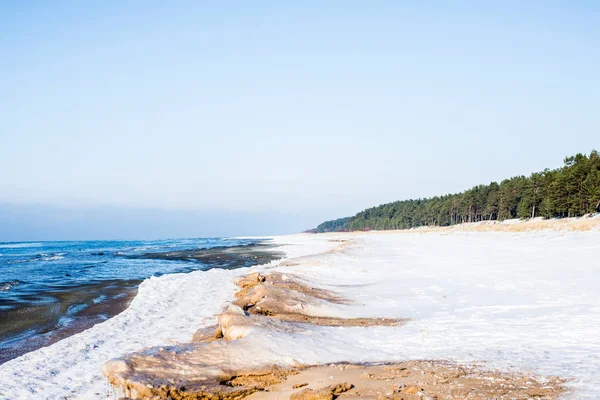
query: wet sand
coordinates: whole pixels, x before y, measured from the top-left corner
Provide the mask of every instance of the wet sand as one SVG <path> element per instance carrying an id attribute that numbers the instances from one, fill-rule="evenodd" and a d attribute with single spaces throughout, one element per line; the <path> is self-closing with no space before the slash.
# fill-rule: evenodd
<path id="1" fill-rule="evenodd" d="M 43 304 L 20 307 L 12 310 L 0 310 L 0 340 L 4 339 L 4 343 L 0 348 L 0 364 L 39 348 L 44 347 L 70 336 L 83 331 L 120 313 L 126 309 L 137 293 L 137 287 L 141 281 L 134 280 L 124 281 L 106 281 L 48 292 L 43 295 L 49 300 Z"/>
<path id="2" fill-rule="evenodd" d="M 223 247 L 216 247 L 208 249 L 199 249 L 178 251 L 164 252 L 146 253 L 138 255 L 128 256 L 128 258 L 143 259 L 159 259 L 175 261 L 184 261 L 201 263 L 207 267 L 205 269 L 217 268 L 230 269 L 254 266 L 255 265 L 266 264 L 276 259 L 283 258 L 286 254 L 277 250 L 277 245 L 259 242 L 243 246 Z"/>

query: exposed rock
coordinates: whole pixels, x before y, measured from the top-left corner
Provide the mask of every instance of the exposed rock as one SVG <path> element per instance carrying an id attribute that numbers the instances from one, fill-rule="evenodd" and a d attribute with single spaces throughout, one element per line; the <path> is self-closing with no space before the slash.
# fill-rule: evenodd
<path id="1" fill-rule="evenodd" d="M 254 277 L 239 282 L 243 285 L 243 293 L 235 303 L 251 314 L 257 314 L 264 315 L 288 322 L 298 322 L 329 326 L 385 326 L 398 325 L 406 321 L 405 319 L 375 318 L 340 318 L 317 315 L 333 304 L 348 303 L 346 300 L 326 290 L 313 288 L 307 285 L 292 275 L 268 274 L 261 283 Z M 251 289 L 247 290 L 250 286 L 248 282 L 255 282 Z"/>
<path id="2" fill-rule="evenodd" d="M 221 327 L 217 325 L 199 329 L 194 334 L 192 338 L 192 342 L 201 342 L 206 343 L 223 338 Z"/>
<path id="3" fill-rule="evenodd" d="M 265 281 L 265 277 L 263 276 L 259 273 L 254 273 L 247 275 L 236 280 L 235 283 L 238 286 L 243 289 L 246 288 L 251 288 Z"/>

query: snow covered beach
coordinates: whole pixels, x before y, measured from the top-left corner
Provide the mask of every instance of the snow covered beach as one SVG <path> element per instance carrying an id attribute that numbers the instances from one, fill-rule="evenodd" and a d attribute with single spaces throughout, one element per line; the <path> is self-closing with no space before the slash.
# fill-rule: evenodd
<path id="1" fill-rule="evenodd" d="M 265 266 L 230 271 L 220 270 L 169 275 L 145 281 L 128 310 L 112 319 L 58 343 L 18 358 L 0 366 L 0 398 L 82 398 L 117 397 L 117 393 L 108 386 L 100 371 L 104 361 L 147 347 L 189 342 L 196 329 L 216 323 L 217 316 L 234 298 L 235 286 L 232 279 L 253 271 L 272 271 L 299 276 L 315 287 L 331 290 L 353 300 L 352 304 L 315 307 L 313 314 L 344 318 L 355 317 L 410 318 L 406 324 L 395 326 L 346 327 L 308 326 L 291 330 L 257 330 L 236 340 L 255 363 L 314 364 L 344 361 L 360 362 L 420 359 L 447 359 L 462 362 L 485 362 L 485 367 L 544 375 L 557 375 L 574 380 L 568 384 L 573 389 L 565 398 L 600 398 L 600 384 L 597 378 L 600 368 L 600 291 L 600 235 L 598 231 L 469 232 L 464 230 L 414 231 L 298 235 L 274 238 L 289 255 L 286 260 Z"/>

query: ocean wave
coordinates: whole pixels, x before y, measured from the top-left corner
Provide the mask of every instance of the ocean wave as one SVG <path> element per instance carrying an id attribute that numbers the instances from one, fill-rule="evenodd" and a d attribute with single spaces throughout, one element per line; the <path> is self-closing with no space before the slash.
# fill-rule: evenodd
<path id="1" fill-rule="evenodd" d="M 24 282 L 17 280 L 12 280 L 14 281 L 0 282 L 0 292 L 5 292 L 10 290 L 15 286 L 19 285 Z"/>
<path id="2" fill-rule="evenodd" d="M 93 299 L 93 303 L 96 304 L 101 303 L 106 301 L 107 297 L 106 295 L 101 295 Z"/>
<path id="3" fill-rule="evenodd" d="M 66 253 L 53 253 L 47 254 L 45 253 L 37 254 L 34 256 L 29 258 L 10 261 L 6 264 L 11 264 L 30 263 L 40 261 L 54 261 L 66 258 L 64 257 Z"/>
<path id="4" fill-rule="evenodd" d="M 62 255 L 50 255 L 52 256 L 48 256 L 40 258 L 39 260 L 44 261 L 54 261 L 62 259 L 64 259 L 64 256 Z"/>
<path id="5" fill-rule="evenodd" d="M 68 307 L 67 312 L 66 311 L 67 316 L 72 316 L 80 312 L 89 307 L 89 305 L 84 303 L 80 303 L 78 304 L 73 304 Z"/>

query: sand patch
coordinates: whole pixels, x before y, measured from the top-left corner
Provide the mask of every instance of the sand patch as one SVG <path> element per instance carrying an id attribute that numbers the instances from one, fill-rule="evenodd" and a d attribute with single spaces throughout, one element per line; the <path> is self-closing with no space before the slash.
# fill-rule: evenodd
<path id="1" fill-rule="evenodd" d="M 459 224 L 448 226 L 425 226 L 408 229 L 390 230 L 379 231 L 375 230 L 365 232 L 359 231 L 355 231 L 344 234 L 348 235 L 393 233 L 424 233 L 437 232 L 441 233 L 464 232 L 506 232 L 517 233 L 547 231 L 582 232 L 600 230 L 600 214 L 588 215 L 582 217 L 554 219 L 544 219 L 540 217 L 523 220 L 515 219 L 500 221 L 483 221 Z M 319 235 L 332 235 L 332 233 L 323 233 Z"/>
<path id="2" fill-rule="evenodd" d="M 232 399 L 265 400 L 269 399 L 314 400 L 353 399 L 426 400 L 463 399 L 483 400 L 488 399 L 525 399 L 548 400 L 557 399 L 566 392 L 564 385 L 565 381 L 556 377 L 537 377 L 526 374 L 515 374 L 486 370 L 479 367 L 462 365 L 444 361 L 421 360 L 381 365 L 334 364 L 327 366 L 314 366 L 285 369 L 278 367 L 271 367 L 243 373 L 224 375 L 208 380 L 192 379 L 174 384 L 151 384 L 130 386 L 125 395 L 135 398 L 188 400 L 195 399 L 228 400 Z"/>
<path id="3" fill-rule="evenodd" d="M 238 300 L 234 303 L 250 314 L 263 315 L 278 319 L 282 321 L 306 323 L 327 326 L 388 326 L 399 325 L 407 320 L 402 319 L 380 318 L 339 318 L 321 315 L 327 308 L 329 303 L 338 304 L 348 304 L 350 301 L 330 291 L 309 286 L 294 275 L 276 273 L 272 273 L 267 275 L 253 274 L 239 280 L 237 284 L 241 287 L 241 291 L 237 294 Z"/>
<path id="4" fill-rule="evenodd" d="M 556 377 L 538 378 L 528 375 L 510 374 L 442 361 L 409 361 L 409 362 L 372 366 L 348 365 L 341 364 L 328 366 L 319 366 L 307 368 L 277 384 L 269 386 L 265 390 L 251 395 L 247 400 L 281 399 L 304 400 L 320 399 L 329 400 L 336 398 L 345 399 L 358 398 L 412 400 L 472 399 L 476 400 L 491 399 L 556 399 L 565 392 L 563 385 L 564 381 Z"/>

